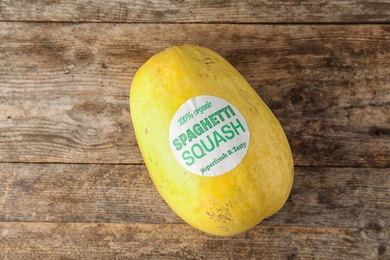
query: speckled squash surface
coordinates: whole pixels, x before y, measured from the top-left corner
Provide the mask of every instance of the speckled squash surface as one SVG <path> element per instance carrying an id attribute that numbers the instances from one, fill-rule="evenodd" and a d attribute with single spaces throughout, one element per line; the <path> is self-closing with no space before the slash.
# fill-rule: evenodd
<path id="1" fill-rule="evenodd" d="M 241 233 L 253 227 L 282 208 L 291 192 L 294 175 L 294 169 L 291 149 L 281 125 L 267 106 L 240 73 L 221 56 L 207 48 L 191 45 L 183 45 L 169 48 L 151 57 L 137 72 L 133 79 L 130 92 L 130 108 L 132 120 L 138 144 L 149 173 L 158 191 L 171 208 L 185 221 L 194 227 L 210 234 L 228 236 Z M 215 176 L 202 176 L 188 170 L 174 155 L 170 135 L 171 122 L 176 113 L 187 101 L 200 96 L 210 96 L 223 99 L 237 109 L 245 119 L 247 131 L 250 135 L 245 154 L 236 167 Z M 224 144 L 233 135 L 233 131 L 222 131 L 221 124 L 208 131 L 219 129 L 221 138 L 216 144 Z M 188 135 L 179 142 L 182 146 L 196 142 L 202 137 Z M 218 166 L 214 166 L 207 171 L 211 174 Z M 191 124 L 197 123 L 195 117 Z M 207 132 L 206 128 L 201 132 Z"/>

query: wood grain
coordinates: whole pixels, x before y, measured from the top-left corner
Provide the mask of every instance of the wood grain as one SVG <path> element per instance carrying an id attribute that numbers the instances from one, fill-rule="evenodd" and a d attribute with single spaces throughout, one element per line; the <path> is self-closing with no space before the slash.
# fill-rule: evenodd
<path id="1" fill-rule="evenodd" d="M 164 24 L 90 24 L 46 23 L 4 23 L 0 24 L 0 77 L 0 162 L 112 163 L 143 163 L 135 139 L 129 114 L 128 97 L 131 80 L 138 67 L 151 56 L 169 46 L 185 43 L 199 44 L 214 49 L 228 60 L 241 72 L 270 107 L 281 122 L 290 141 L 297 166 L 386 167 L 390 167 L 390 25 L 274 25 Z"/>
<path id="2" fill-rule="evenodd" d="M 0 223 L 0 257 L 4 259 L 24 258 L 35 259 L 159 259 L 305 259 L 331 259 L 337 255 L 337 259 L 385 259 L 389 257 L 389 228 L 384 229 L 379 232 L 363 229 L 323 228 L 267 227 L 258 227 L 244 234 L 228 238 L 214 237 L 201 233 L 186 225 L 140 224 L 114 224 L 106 223 L 102 224 L 74 223 Z"/>
<path id="3" fill-rule="evenodd" d="M 173 224 L 184 223 L 167 205 L 162 199 L 154 187 L 144 165 L 112 165 L 90 164 L 0 164 L 0 221 L 15 222 L 21 221 L 34 222 L 99 222 Z M 368 169 L 308 167 L 296 168 L 295 179 L 291 195 L 284 207 L 277 214 L 262 222 L 261 225 L 270 226 L 284 225 L 293 226 L 360 228 L 382 229 L 390 226 L 390 181 L 388 169 Z"/>
<path id="4" fill-rule="evenodd" d="M 170 0 L 96 1 L 0 0 L 0 259 L 336 259 L 390 259 L 390 0 L 340 0 L 292 1 L 216 0 L 174 1 Z M 159 195 L 149 177 L 136 143 L 129 111 L 129 88 L 135 72 L 148 58 L 170 46 L 184 43 L 203 45 L 221 54 L 238 69 L 270 107 L 280 121 L 288 136 L 294 155 L 295 179 L 290 198 L 281 210 L 246 233 L 228 238 L 207 235 L 189 226 L 176 216 Z"/>
<path id="5" fill-rule="evenodd" d="M 175 1 L 168 0 L 154 1 L 144 1 L 140 0 L 132 1 L 117 0 L 113 1 L 88 1 L 84 0 L 70 1 L 49 1 L 45 0 L 33 1 L 23 1 L 1 0 L 0 5 L 0 20 L 7 21 L 49 21 L 86 22 L 111 22 L 147 23 L 151 22 L 166 23 L 357 23 L 390 22 L 390 2 L 382 0 L 327 1 L 323 0 L 309 1 L 296 0 L 292 1 L 261 1 L 247 0 L 243 1 L 235 0 L 215 0 Z"/>

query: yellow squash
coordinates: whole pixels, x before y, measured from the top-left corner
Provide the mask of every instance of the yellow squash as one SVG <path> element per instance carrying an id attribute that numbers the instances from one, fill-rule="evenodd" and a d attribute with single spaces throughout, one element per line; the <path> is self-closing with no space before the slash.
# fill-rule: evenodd
<path id="1" fill-rule="evenodd" d="M 173 46 L 150 58 L 138 71 L 134 77 L 130 92 L 130 107 L 132 120 L 138 144 L 150 175 L 158 191 L 171 208 L 185 221 L 194 227 L 210 234 L 228 236 L 241 233 L 253 227 L 282 208 L 291 191 L 294 174 L 293 160 L 289 144 L 281 125 L 266 105 L 240 73 L 218 54 L 206 48 L 192 45 Z"/>

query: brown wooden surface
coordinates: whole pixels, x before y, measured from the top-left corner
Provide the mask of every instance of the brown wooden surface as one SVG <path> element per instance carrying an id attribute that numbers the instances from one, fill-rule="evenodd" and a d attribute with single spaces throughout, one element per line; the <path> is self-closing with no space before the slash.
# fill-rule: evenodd
<path id="1" fill-rule="evenodd" d="M 2 194 L 0 202 L 1 215 L 0 221 L 55 222 L 124 222 L 161 224 L 166 223 L 177 224 L 185 223 L 170 210 L 155 189 L 148 175 L 145 165 L 71 164 L 13 164 L 5 163 L 0 165 Z M 295 180 L 292 193 L 286 205 L 275 215 L 263 222 L 266 225 L 277 225 L 321 227 L 366 228 L 373 226 L 380 228 L 388 227 L 390 223 L 390 204 L 387 200 L 390 196 L 390 181 L 388 177 L 388 169 L 376 168 L 339 168 L 317 167 L 297 167 Z M 25 210 L 30 208 L 35 210 Z"/>
<path id="2" fill-rule="evenodd" d="M 148 1 L 138 0 L 128 1 L 120 0 L 106 1 L 102 0 L 94 1 L 79 0 L 73 1 L 58 0 L 54 1 L 43 0 L 33 1 L 23 1 L 1 0 L 0 5 L 0 19 L 10 21 L 56 21 L 79 22 L 126 22 L 137 23 L 141 22 L 154 23 L 228 23 L 232 22 L 239 23 L 257 23 L 261 22 L 268 23 L 322 23 L 326 22 L 331 23 L 390 22 L 390 2 L 386 0 L 318 0 L 314 1 L 300 0 L 289 1 L 241 0 L 208 0 L 176 1 L 168 0 Z"/>
<path id="3" fill-rule="evenodd" d="M 107 1 L 4 1 L 0 3 L 0 259 L 281 259 L 390 259 L 390 1 Z M 234 237 L 223 238 L 206 235 L 190 227 L 174 214 L 158 194 L 149 177 L 137 147 L 130 119 L 128 94 L 132 78 L 138 67 L 152 55 L 170 46 L 183 43 L 192 43 L 209 47 L 221 54 L 243 74 L 280 120 L 290 141 L 294 156 L 296 176 L 291 196 L 282 210 L 248 232 Z"/>
<path id="4" fill-rule="evenodd" d="M 0 236 L 8 238 L 2 241 L 3 249 L 0 253 L 0 258 L 11 259 L 16 255 L 30 260 L 32 255 L 39 259 L 72 259 L 76 256 L 81 259 L 323 259 L 327 259 L 333 256 L 338 259 L 361 259 L 364 251 L 364 259 L 385 259 L 388 254 L 388 238 L 389 228 L 379 230 L 363 230 L 355 228 L 319 228 L 272 226 L 258 226 L 244 234 L 229 238 L 214 237 L 195 231 L 192 227 L 182 224 L 151 224 L 75 223 L 21 223 L 9 222 L 0 224 L 1 231 Z"/>
<path id="5" fill-rule="evenodd" d="M 247 79 L 274 112 L 284 127 L 292 146 L 296 166 L 341 166 L 390 167 L 390 125 L 389 121 L 390 107 L 390 25 L 319 25 L 227 25 L 83 24 L 43 23 L 2 23 L 0 25 L 0 38 L 1 91 L 2 125 L 0 162 L 22 162 L 133 163 L 142 163 L 129 118 L 128 96 L 131 80 L 137 68 L 153 54 L 171 45 L 189 42 L 213 48 L 228 59 Z"/>

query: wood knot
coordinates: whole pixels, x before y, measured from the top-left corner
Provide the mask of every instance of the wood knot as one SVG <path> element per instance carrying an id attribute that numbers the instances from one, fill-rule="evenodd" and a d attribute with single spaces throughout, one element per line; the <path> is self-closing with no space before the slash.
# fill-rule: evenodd
<path id="1" fill-rule="evenodd" d="M 377 127 L 372 127 L 370 131 L 370 135 L 374 137 L 379 137 L 390 136 L 390 129 L 381 128 Z"/>
<path id="2" fill-rule="evenodd" d="M 291 100 L 292 104 L 296 105 L 300 104 L 304 101 L 304 97 L 300 94 L 294 94 L 291 98 Z"/>
<path id="3" fill-rule="evenodd" d="M 386 253 L 387 249 L 385 245 L 381 244 L 382 245 L 379 245 L 377 249 L 378 251 L 378 255 L 384 255 Z"/>
<path id="4" fill-rule="evenodd" d="M 365 227 L 368 229 L 373 231 L 374 232 L 378 233 L 382 231 L 383 229 L 383 228 L 379 223 L 375 222 L 371 222 Z"/>
<path id="5" fill-rule="evenodd" d="M 297 105 L 302 104 L 305 100 L 305 96 L 300 89 L 297 89 L 293 88 L 290 93 L 290 100 L 293 105 Z"/>

